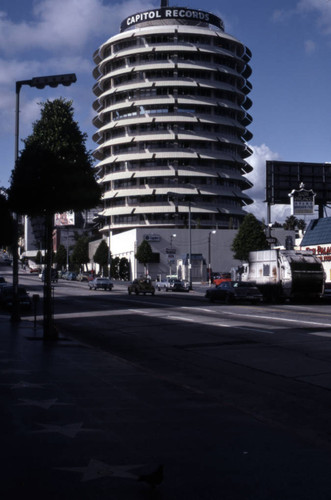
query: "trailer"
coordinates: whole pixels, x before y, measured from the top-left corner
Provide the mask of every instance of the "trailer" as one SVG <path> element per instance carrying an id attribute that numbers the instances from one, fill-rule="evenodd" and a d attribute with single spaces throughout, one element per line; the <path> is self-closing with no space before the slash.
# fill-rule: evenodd
<path id="1" fill-rule="evenodd" d="M 307 299 L 314 300 L 322 297 L 324 292 L 325 278 L 325 274 L 323 266 L 320 260 L 312 252 L 299 250 L 292 250 L 273 249 L 250 252 L 248 262 L 244 263 L 240 270 L 241 280 L 255 283 L 262 293 L 265 301 L 282 301 L 288 299 Z"/>

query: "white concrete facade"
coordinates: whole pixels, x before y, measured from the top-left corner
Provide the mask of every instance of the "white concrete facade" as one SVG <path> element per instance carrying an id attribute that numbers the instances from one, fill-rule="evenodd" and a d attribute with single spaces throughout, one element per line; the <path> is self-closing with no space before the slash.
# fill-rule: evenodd
<path id="1" fill-rule="evenodd" d="M 199 228 L 199 239 L 205 239 L 204 232 L 213 229 L 237 229 L 246 213 L 243 208 L 253 202 L 245 192 L 251 185 L 244 175 L 252 170 L 246 160 L 252 153 L 246 143 L 253 136 L 246 127 L 253 121 L 247 111 L 252 103 L 248 96 L 251 86 L 248 80 L 251 70 L 249 63 L 252 54 L 241 42 L 224 32 L 222 21 L 214 16 L 212 25 L 209 21 L 211 14 L 185 9 L 169 9 L 165 12 L 161 9 L 131 16 L 121 32 L 107 40 L 94 54 L 96 83 L 93 90 L 96 97 L 93 107 L 96 113 L 94 123 L 98 130 L 93 137 L 97 145 L 94 155 L 98 162 L 96 166 L 103 191 L 103 210 L 104 224 L 102 230 L 105 236 L 139 228 L 146 232 L 157 232 L 161 229 L 169 229 L 169 234 L 181 230 L 184 235 L 191 218 Z M 167 11 L 171 12 L 167 19 L 158 19 Z M 135 250 L 127 247 L 129 253 Z"/>
<path id="2" fill-rule="evenodd" d="M 178 229 L 174 231 L 170 229 L 154 229 L 137 228 L 111 236 L 110 245 L 112 257 L 126 257 L 130 263 L 131 273 L 131 280 L 144 274 L 144 266 L 136 261 L 135 255 L 138 247 L 145 238 L 150 244 L 153 252 L 159 254 L 160 262 L 148 265 L 149 275 L 154 279 L 163 278 L 170 274 L 178 274 L 182 273 L 182 277 L 188 279 L 184 269 L 179 270 L 180 261 L 188 257 L 190 250 L 190 239 L 191 239 L 192 269 L 196 268 L 192 274 L 192 282 L 206 281 L 210 254 L 210 262 L 212 271 L 228 272 L 234 267 L 241 265 L 240 261 L 233 258 L 233 253 L 231 249 L 233 240 L 238 230 L 217 230 L 214 235 L 210 230 L 196 229 L 191 229 L 191 237 L 188 229 Z M 284 247 L 287 236 L 295 237 L 295 232 L 282 229 L 273 229 L 272 233 L 276 240 L 278 246 Z M 91 261 L 100 242 L 100 239 L 90 244 L 90 254 Z M 109 235 L 106 240 L 109 246 Z"/>

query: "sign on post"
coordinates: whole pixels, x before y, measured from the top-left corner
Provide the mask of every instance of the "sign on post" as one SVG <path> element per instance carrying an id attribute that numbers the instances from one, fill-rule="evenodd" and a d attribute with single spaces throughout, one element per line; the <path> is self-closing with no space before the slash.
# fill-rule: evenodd
<path id="1" fill-rule="evenodd" d="M 315 194 L 312 190 L 308 190 L 304 189 L 304 184 L 301 182 L 299 190 L 292 190 L 289 195 L 291 198 L 291 215 L 310 215 L 314 213 L 315 198 Z"/>

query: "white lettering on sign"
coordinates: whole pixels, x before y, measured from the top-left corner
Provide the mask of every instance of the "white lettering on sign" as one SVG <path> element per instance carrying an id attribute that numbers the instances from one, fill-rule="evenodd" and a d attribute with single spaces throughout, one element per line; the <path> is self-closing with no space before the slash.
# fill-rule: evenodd
<path id="1" fill-rule="evenodd" d="M 151 10 L 143 12 L 130 16 L 123 21 L 121 25 L 121 31 L 125 30 L 128 27 L 135 24 L 146 21 L 151 20 L 168 18 L 193 19 L 199 21 L 210 23 L 215 25 L 222 29 L 224 29 L 223 21 L 216 16 L 207 12 L 196 10 L 181 8 L 166 8 L 164 9 L 159 9 Z"/>

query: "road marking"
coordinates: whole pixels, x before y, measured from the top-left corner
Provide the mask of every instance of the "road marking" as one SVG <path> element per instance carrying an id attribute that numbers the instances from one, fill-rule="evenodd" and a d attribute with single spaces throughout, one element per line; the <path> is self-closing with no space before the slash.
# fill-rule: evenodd
<path id="1" fill-rule="evenodd" d="M 331 333 L 325 332 L 310 332 L 309 335 L 324 337 L 328 337 L 329 338 L 331 337 Z"/>
<path id="2" fill-rule="evenodd" d="M 299 323 L 314 326 L 318 326 L 326 328 L 331 328 L 331 323 L 324 323 L 312 321 L 286 318 L 270 316 L 259 315 L 250 313 L 251 314 L 247 314 L 236 311 L 237 312 L 233 312 L 222 310 L 221 313 L 225 315 L 238 317 L 261 319 L 270 321 L 271 320 L 281 322 Z M 200 311 L 216 312 L 209 309 L 202 308 L 196 307 L 198 308 L 194 308 L 194 311 Z M 183 305 L 182 309 L 193 309 Z"/>
<path id="3" fill-rule="evenodd" d="M 176 320 L 177 320 L 189 322 L 193 322 L 193 323 L 197 322 L 196 319 L 193 319 L 181 316 L 173 316 L 169 315 L 165 317 L 167 318 L 165 319 Z"/>

